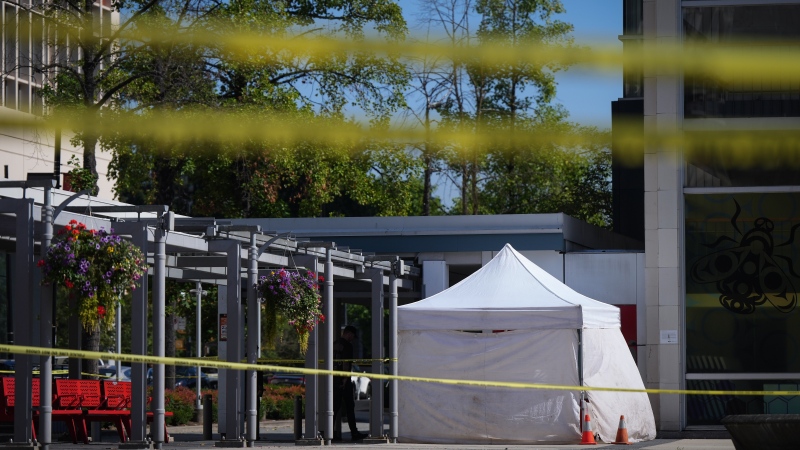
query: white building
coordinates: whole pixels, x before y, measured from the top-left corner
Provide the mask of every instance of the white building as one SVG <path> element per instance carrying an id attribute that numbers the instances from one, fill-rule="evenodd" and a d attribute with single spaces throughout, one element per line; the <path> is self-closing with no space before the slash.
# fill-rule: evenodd
<path id="1" fill-rule="evenodd" d="M 40 1 L 34 0 L 7 1 L 0 0 L 0 24 L 2 28 L 0 46 L 0 60 L 3 64 L 0 73 L 0 120 L 20 114 L 41 116 L 46 109 L 39 91 L 48 81 L 44 74 L 34 68 L 60 56 L 64 50 L 52 47 L 41 34 L 45 21 L 37 11 Z M 24 180 L 30 172 L 54 172 L 56 136 L 54 132 L 46 133 L 0 125 L 0 179 Z M 107 179 L 108 167 L 111 157 L 109 153 L 97 151 L 100 197 L 113 198 L 112 189 L 113 183 Z M 61 139 L 60 173 L 68 172 L 70 157 L 75 154 L 82 162 L 82 149 L 71 144 L 69 130 L 65 130 Z M 119 23 L 119 13 L 112 9 L 110 0 L 103 0 L 103 7 L 96 3 L 99 22 Z"/>
<path id="2" fill-rule="evenodd" d="M 769 390 L 799 390 L 800 378 L 800 310 L 796 306 L 800 277 L 797 263 L 800 251 L 795 235 L 800 225 L 800 194 L 796 162 L 779 150 L 767 158 L 759 148 L 748 166 L 737 166 L 724 148 L 704 147 L 704 156 L 687 156 L 686 149 L 652 144 L 644 147 L 641 167 L 615 169 L 615 230 L 638 238 L 642 232 L 645 244 L 646 351 L 646 387 L 666 389 Z M 613 107 L 616 121 L 638 121 L 644 133 L 703 133 L 710 138 L 734 131 L 769 134 L 769 130 L 796 130 L 800 124 L 800 76 L 790 83 L 773 81 L 767 72 L 748 81 L 685 77 L 646 67 L 644 73 L 626 71 L 624 95 Z M 652 52 L 655 44 L 680 44 L 693 40 L 729 46 L 759 46 L 765 50 L 796 49 L 800 36 L 800 1 L 782 0 L 624 0 L 624 43 L 626 50 Z M 659 395 L 651 396 L 659 430 L 684 430 L 717 427 L 724 415 L 747 413 L 800 413 L 800 397 L 752 396 Z"/>

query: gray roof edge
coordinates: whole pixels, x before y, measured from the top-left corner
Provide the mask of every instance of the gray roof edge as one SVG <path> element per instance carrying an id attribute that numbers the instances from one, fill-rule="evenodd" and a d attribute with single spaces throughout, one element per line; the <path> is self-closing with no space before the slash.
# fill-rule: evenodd
<path id="1" fill-rule="evenodd" d="M 635 239 L 602 228 L 564 214 L 564 240 L 572 244 L 567 250 L 569 252 L 592 250 L 644 250 L 644 243 Z"/>
<path id="2" fill-rule="evenodd" d="M 311 233 L 315 236 L 415 235 L 468 234 L 521 234 L 562 232 L 564 226 L 563 213 L 550 214 L 488 215 L 453 216 L 414 216 L 392 217 L 342 217 L 320 218 L 288 218 L 284 219 L 264 218 L 233 219 L 233 224 L 261 225 L 263 230 L 275 230 L 281 232 L 291 232 L 299 235 Z"/>

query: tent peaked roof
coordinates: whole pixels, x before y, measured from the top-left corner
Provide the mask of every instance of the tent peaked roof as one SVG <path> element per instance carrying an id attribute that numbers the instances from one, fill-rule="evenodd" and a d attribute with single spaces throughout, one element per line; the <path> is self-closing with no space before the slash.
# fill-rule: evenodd
<path id="1" fill-rule="evenodd" d="M 511 245 L 507 245 L 486 265 L 454 286 L 435 295 L 411 304 L 399 307 L 399 329 L 494 330 L 582 328 L 608 328 L 619 327 L 619 308 L 592 299 L 573 290 L 516 251 Z"/>

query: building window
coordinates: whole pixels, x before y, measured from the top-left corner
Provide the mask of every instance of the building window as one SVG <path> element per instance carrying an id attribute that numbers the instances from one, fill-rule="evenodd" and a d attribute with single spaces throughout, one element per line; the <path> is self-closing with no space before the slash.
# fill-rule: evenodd
<path id="1" fill-rule="evenodd" d="M 791 384 L 793 390 L 800 381 L 794 379 L 800 372 L 800 306 L 798 302 L 800 285 L 800 193 L 693 194 L 685 196 L 686 332 L 686 376 L 688 389 L 734 389 L 775 390 L 776 385 Z M 764 396 L 752 396 L 737 398 L 691 396 L 687 401 L 687 425 L 715 424 L 727 414 L 757 413 L 762 414 L 800 412 L 800 397 L 780 399 Z"/>
<path id="2" fill-rule="evenodd" d="M 738 187 L 769 186 L 792 186 L 798 184 L 798 166 L 800 159 L 800 149 L 797 130 L 759 130 L 730 128 L 723 131 L 685 131 L 686 140 L 684 150 L 686 168 L 684 180 L 685 187 Z"/>
<path id="3" fill-rule="evenodd" d="M 626 35 L 641 35 L 642 33 L 643 12 L 642 5 L 642 0 L 623 0 L 623 33 Z"/>
<path id="4" fill-rule="evenodd" d="M 795 53 L 800 43 L 800 5 L 767 5 L 683 7 L 682 11 L 684 37 L 688 45 L 694 42 L 706 44 L 711 43 L 738 49 L 762 49 L 772 51 L 786 51 L 787 55 Z M 729 80 L 704 76 L 686 76 L 684 86 L 684 118 L 800 117 L 800 75 L 792 82 L 774 80 L 769 73 L 743 80 L 739 78 Z"/>

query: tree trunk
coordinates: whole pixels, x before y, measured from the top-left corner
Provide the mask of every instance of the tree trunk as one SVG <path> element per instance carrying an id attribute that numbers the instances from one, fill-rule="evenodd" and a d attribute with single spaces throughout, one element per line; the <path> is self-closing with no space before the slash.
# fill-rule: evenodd
<path id="1" fill-rule="evenodd" d="M 422 216 L 430 216 L 430 204 L 432 187 L 431 182 L 432 174 L 433 170 L 432 166 L 433 164 L 432 159 L 428 152 L 427 143 L 426 146 L 426 153 L 424 157 L 424 174 Z"/>
<path id="2" fill-rule="evenodd" d="M 79 350 L 83 350 L 83 327 L 80 322 L 78 305 L 78 301 L 75 295 L 70 293 L 68 302 L 69 310 L 69 322 L 68 326 L 69 340 L 69 348 Z M 69 358 L 68 376 L 72 379 L 79 379 L 81 376 L 83 361 L 78 358 Z"/>
<path id="3" fill-rule="evenodd" d="M 90 170 L 95 179 L 94 184 L 91 188 L 92 195 L 97 195 L 99 192 L 98 182 L 99 180 L 99 176 L 97 168 L 96 153 L 96 149 L 98 138 L 94 133 L 84 130 L 82 141 L 84 151 L 83 154 L 83 168 Z"/>
<path id="4" fill-rule="evenodd" d="M 100 323 L 91 330 L 87 330 L 83 327 L 82 344 L 82 349 L 96 352 L 100 351 Z M 82 372 L 85 374 L 90 374 L 95 376 L 99 373 L 98 368 L 99 370 L 98 360 L 94 357 L 89 359 L 84 359 L 82 363 Z"/>
<path id="5" fill-rule="evenodd" d="M 469 180 L 468 165 L 465 161 L 462 167 L 462 182 L 461 186 L 462 210 L 462 215 L 467 215 L 468 211 L 468 186 Z"/>
<path id="6" fill-rule="evenodd" d="M 91 130 L 92 124 L 88 118 L 90 114 L 97 113 L 95 102 L 97 94 L 98 82 L 96 77 L 98 66 L 95 60 L 99 41 L 96 37 L 100 35 L 100 30 L 96 29 L 94 17 L 94 0 L 84 0 L 82 15 L 83 27 L 81 50 L 83 61 L 82 66 L 83 103 L 85 110 L 86 118 L 82 132 L 83 156 L 83 169 L 88 169 L 95 178 L 94 188 L 92 193 L 96 195 L 98 191 L 97 181 L 98 177 L 96 154 L 96 148 L 99 136 Z"/>

